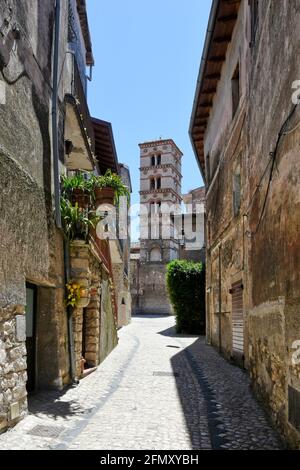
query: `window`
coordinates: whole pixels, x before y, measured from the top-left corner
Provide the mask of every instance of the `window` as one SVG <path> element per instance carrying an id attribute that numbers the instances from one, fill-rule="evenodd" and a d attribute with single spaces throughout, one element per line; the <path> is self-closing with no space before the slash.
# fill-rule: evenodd
<path id="1" fill-rule="evenodd" d="M 235 70 L 234 74 L 232 78 L 232 118 L 234 118 L 238 109 L 240 101 L 240 69 L 239 64 L 238 64 Z"/>
<path id="2" fill-rule="evenodd" d="M 233 206 L 234 214 L 236 217 L 239 213 L 241 206 L 241 175 L 239 170 L 234 174 L 233 181 Z"/>
<path id="3" fill-rule="evenodd" d="M 161 178 L 158 178 L 157 181 L 157 189 L 161 189 Z"/>
<path id="4" fill-rule="evenodd" d="M 253 47 L 255 40 L 258 27 L 259 19 L 259 5 L 258 0 L 249 0 L 250 5 L 251 25 L 251 40 L 250 47 Z"/>
<path id="5" fill-rule="evenodd" d="M 154 154 L 151 158 L 151 166 L 155 166 L 155 157 Z"/>
<path id="6" fill-rule="evenodd" d="M 161 165 L 161 156 L 160 153 L 157 157 L 157 165 Z"/>
<path id="7" fill-rule="evenodd" d="M 153 190 L 155 189 L 155 180 L 153 177 L 150 181 L 150 189 Z"/>

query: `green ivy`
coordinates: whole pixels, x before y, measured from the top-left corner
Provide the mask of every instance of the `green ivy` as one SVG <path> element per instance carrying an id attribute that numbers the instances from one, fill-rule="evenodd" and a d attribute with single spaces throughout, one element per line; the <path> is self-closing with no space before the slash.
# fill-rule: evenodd
<path id="1" fill-rule="evenodd" d="M 167 272 L 166 277 L 168 290 L 171 303 L 172 303 L 176 318 L 176 328 L 178 333 L 197 334 L 205 334 L 205 266 L 201 263 L 196 263 L 189 261 L 181 260 L 177 260 L 169 263 L 167 267 Z"/>

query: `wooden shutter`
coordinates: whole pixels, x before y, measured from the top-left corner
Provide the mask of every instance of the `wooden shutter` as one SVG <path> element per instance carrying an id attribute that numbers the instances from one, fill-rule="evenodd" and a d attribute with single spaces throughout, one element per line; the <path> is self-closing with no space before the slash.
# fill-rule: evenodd
<path id="1" fill-rule="evenodd" d="M 244 355 L 244 324 L 243 301 L 243 286 L 241 281 L 237 283 L 233 284 L 231 292 L 232 294 L 232 343 L 233 355 Z"/>

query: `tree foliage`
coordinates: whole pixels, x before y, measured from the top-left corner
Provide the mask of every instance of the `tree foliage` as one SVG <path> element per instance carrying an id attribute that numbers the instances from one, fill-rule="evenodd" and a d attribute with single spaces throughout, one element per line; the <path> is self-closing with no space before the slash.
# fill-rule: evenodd
<path id="1" fill-rule="evenodd" d="M 169 263 L 167 267 L 167 284 L 170 300 L 173 306 L 176 318 L 176 328 L 178 333 L 201 334 L 205 334 L 205 266 L 201 263 L 196 263 L 189 261 L 181 260 L 177 260 Z"/>

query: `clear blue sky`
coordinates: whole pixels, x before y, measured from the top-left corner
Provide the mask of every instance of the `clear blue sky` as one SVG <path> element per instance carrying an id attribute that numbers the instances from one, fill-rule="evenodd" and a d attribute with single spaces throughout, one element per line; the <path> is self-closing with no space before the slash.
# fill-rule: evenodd
<path id="1" fill-rule="evenodd" d="M 211 4 L 210 0 L 87 0 L 88 10 L 95 62 L 93 81 L 89 86 L 88 95 L 91 115 L 112 122 L 119 161 L 129 165 L 133 186 L 133 202 L 139 202 L 139 143 L 160 138 L 172 138 L 183 152 L 183 193 L 203 184 L 190 142 L 188 131 L 201 55 L 203 47 Z"/>

